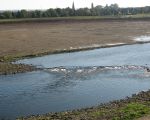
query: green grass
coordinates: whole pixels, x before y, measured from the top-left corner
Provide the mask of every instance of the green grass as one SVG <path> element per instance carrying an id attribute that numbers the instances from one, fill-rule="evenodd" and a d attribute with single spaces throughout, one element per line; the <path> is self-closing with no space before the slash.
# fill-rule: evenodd
<path id="1" fill-rule="evenodd" d="M 135 18 L 135 19 L 138 18 L 150 18 L 150 14 L 138 14 L 136 15 L 127 15 L 111 16 L 79 16 L 63 17 L 57 17 L 41 18 L 25 18 L 9 19 L 0 19 L 0 23 L 11 23 L 26 22 L 33 22 L 37 21 L 35 22 L 42 21 L 52 21 L 57 20 L 55 21 L 63 20 L 61 21 L 66 20 L 91 20 L 106 19 L 120 19 L 118 18 L 122 19 Z"/>
<path id="2" fill-rule="evenodd" d="M 141 103 L 131 102 L 133 103 L 129 103 L 124 106 L 120 107 L 113 108 L 107 109 L 109 108 L 98 109 L 91 111 L 88 113 L 89 118 L 96 119 L 96 120 L 102 118 L 103 115 L 105 117 L 103 118 L 114 120 L 133 120 L 150 114 L 150 108 L 148 103 L 145 104 Z"/>
<path id="3" fill-rule="evenodd" d="M 113 16 L 74 16 L 70 17 L 56 17 L 42 18 L 24 18 L 10 19 L 0 19 L 0 23 L 4 23 L 17 22 L 15 23 L 20 22 L 31 22 L 38 21 L 36 22 L 41 21 L 48 21 L 59 20 L 57 21 L 62 20 L 84 20 L 95 19 L 110 18 L 119 18 L 116 16 L 117 17 Z"/>
<path id="4" fill-rule="evenodd" d="M 150 107 L 149 107 L 146 105 L 139 103 L 131 103 L 126 106 L 122 108 L 121 108 L 119 112 L 120 112 L 120 116 L 118 118 L 118 116 L 113 118 L 113 120 L 133 120 L 137 118 L 139 118 L 145 115 L 150 114 Z"/>

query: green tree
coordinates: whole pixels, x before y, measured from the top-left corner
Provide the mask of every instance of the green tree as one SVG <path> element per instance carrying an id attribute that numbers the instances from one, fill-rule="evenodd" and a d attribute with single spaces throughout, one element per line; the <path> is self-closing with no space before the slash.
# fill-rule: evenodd
<path id="1" fill-rule="evenodd" d="M 75 6 L 73 1 L 72 8 L 72 16 L 76 16 L 75 15 L 76 10 L 75 12 Z"/>
<path id="2" fill-rule="evenodd" d="M 5 11 L 2 16 L 4 17 L 2 18 L 8 19 L 13 18 L 12 12 L 10 11 Z"/>
<path id="3" fill-rule="evenodd" d="M 47 17 L 57 17 L 58 16 L 56 10 L 54 9 L 49 9 L 45 12 L 47 13 Z"/>
<path id="4" fill-rule="evenodd" d="M 62 9 L 58 8 L 55 9 L 55 10 L 57 14 L 58 17 L 61 17 L 62 15 Z"/>
<path id="5" fill-rule="evenodd" d="M 27 11 L 23 9 L 23 10 L 20 11 L 20 17 L 23 18 L 27 18 L 28 16 L 28 12 Z"/>
<path id="6" fill-rule="evenodd" d="M 99 16 L 103 15 L 103 6 L 99 5 L 94 8 L 94 9 L 97 16 Z"/>
<path id="7" fill-rule="evenodd" d="M 91 15 L 94 16 L 96 15 L 95 8 L 94 10 L 94 5 L 95 4 L 91 3 Z"/>

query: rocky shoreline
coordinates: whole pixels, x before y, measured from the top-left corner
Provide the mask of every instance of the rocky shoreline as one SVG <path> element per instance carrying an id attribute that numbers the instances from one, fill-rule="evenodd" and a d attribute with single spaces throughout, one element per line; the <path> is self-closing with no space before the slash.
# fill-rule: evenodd
<path id="1" fill-rule="evenodd" d="M 37 68 L 33 66 L 29 65 L 19 64 L 14 64 L 7 62 L 0 62 L 0 75 L 16 74 L 19 73 L 29 72 L 32 71 L 37 70 Z"/>
<path id="2" fill-rule="evenodd" d="M 105 104 L 102 104 L 98 106 L 89 108 L 82 109 L 70 111 L 55 113 L 48 113 L 44 115 L 33 115 L 31 116 L 18 118 L 17 120 L 131 120 L 139 118 L 150 114 L 150 90 L 148 91 L 143 91 L 137 94 L 133 94 L 132 97 L 127 97 L 124 99 L 119 100 L 110 102 Z"/>

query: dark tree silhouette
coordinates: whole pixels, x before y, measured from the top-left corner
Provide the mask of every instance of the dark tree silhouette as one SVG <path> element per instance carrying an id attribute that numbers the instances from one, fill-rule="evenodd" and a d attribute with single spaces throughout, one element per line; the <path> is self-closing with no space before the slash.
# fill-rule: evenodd
<path id="1" fill-rule="evenodd" d="M 74 1 L 72 4 L 72 8 L 66 7 L 68 8 L 60 8 L 52 9 L 52 8 L 45 10 L 33 10 L 27 11 L 27 10 L 9 11 L 0 11 L 0 19 L 4 19 L 21 18 L 33 18 L 50 17 L 60 17 L 77 16 L 113 16 L 128 15 L 145 14 L 149 14 L 150 12 L 150 6 L 142 7 L 137 7 L 121 8 L 116 4 L 112 4 L 108 6 L 109 5 L 103 6 L 100 5 L 96 6 L 95 7 L 93 3 L 91 3 L 91 8 L 82 8 L 76 9 L 75 6 Z"/>

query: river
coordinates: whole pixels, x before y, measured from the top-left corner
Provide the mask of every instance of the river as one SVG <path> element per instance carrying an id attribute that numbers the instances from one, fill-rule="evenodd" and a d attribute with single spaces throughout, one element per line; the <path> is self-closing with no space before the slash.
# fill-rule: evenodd
<path id="1" fill-rule="evenodd" d="M 150 66 L 149 59 L 150 61 L 150 44 L 139 44 L 134 45 L 128 45 L 124 46 L 91 50 L 78 52 L 57 54 L 50 55 L 17 61 L 18 63 L 32 64 L 44 69 L 43 70 L 24 73 L 13 75 L 0 75 L 0 118 L 7 119 L 14 119 L 20 116 L 25 116 L 35 114 L 42 114 L 50 112 L 56 112 L 76 109 L 94 106 L 114 100 L 121 99 L 136 93 L 150 89 L 150 74 L 145 72 L 145 68 Z"/>

